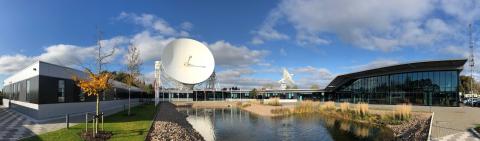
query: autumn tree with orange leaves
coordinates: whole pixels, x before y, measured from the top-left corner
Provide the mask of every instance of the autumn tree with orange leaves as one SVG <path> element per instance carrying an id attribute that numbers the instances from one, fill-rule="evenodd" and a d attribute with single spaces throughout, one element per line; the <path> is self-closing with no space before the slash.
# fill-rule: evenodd
<path id="1" fill-rule="evenodd" d="M 93 137 L 95 137 L 98 132 L 100 112 L 100 95 L 105 93 L 105 92 L 112 87 L 109 81 L 112 77 L 112 74 L 108 73 L 103 73 L 102 70 L 103 66 L 108 63 L 107 59 L 114 55 L 116 49 L 114 45 L 109 52 L 105 53 L 102 49 L 106 47 L 102 45 L 102 32 L 98 29 L 97 50 L 96 63 L 97 67 L 96 70 L 98 71 L 97 74 L 93 73 L 89 68 L 85 68 L 85 72 L 88 76 L 88 78 L 83 78 L 83 79 L 76 77 L 78 76 L 73 76 L 73 80 L 75 81 L 77 86 L 81 88 L 82 92 L 88 96 L 96 96 L 96 111 L 94 127 L 93 128 L 94 132 Z"/>

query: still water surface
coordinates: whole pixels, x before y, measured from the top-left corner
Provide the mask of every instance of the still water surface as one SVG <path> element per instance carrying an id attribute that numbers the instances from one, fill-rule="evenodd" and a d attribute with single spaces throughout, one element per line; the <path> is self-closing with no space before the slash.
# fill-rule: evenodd
<path id="1" fill-rule="evenodd" d="M 322 117 L 317 114 L 303 115 L 298 115 L 274 118 L 258 116 L 236 108 L 216 109 L 209 109 L 179 108 L 179 111 L 188 115 L 187 119 L 198 132 L 208 141 L 288 141 L 292 140 L 307 141 L 346 141 L 371 140 L 378 141 L 393 140 L 393 133 L 388 128 L 382 127 L 378 127 L 338 120 L 331 118 Z"/>

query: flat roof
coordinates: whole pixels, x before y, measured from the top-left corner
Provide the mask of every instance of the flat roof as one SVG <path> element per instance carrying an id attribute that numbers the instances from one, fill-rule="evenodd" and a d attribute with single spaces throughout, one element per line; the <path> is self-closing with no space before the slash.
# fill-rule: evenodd
<path id="1" fill-rule="evenodd" d="M 383 75 L 390 74 L 410 72 L 421 71 L 430 71 L 453 70 L 463 70 L 463 66 L 467 61 L 467 59 L 452 59 L 450 60 L 445 60 L 423 61 L 413 62 L 394 65 L 360 71 L 347 74 L 339 75 L 330 82 L 324 90 L 328 92 L 331 92 L 340 86 L 348 82 L 353 79 L 356 79 L 366 77 Z"/>

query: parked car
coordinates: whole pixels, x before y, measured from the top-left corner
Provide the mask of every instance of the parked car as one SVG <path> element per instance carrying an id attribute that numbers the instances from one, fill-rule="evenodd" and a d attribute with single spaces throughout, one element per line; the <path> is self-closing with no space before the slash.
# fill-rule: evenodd
<path id="1" fill-rule="evenodd" d="M 474 98 L 471 98 L 464 100 L 463 104 L 464 102 L 465 105 L 474 106 L 474 104 L 480 101 L 480 99 Z"/>

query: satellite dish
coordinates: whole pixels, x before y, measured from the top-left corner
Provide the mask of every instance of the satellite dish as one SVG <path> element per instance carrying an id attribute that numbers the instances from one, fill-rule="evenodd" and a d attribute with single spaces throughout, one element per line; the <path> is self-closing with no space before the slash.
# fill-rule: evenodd
<path id="1" fill-rule="evenodd" d="M 169 77 L 185 85 L 191 85 L 193 88 L 193 85 L 204 81 L 210 77 L 214 70 L 214 64 L 215 66 L 214 58 L 212 54 L 208 48 L 203 44 L 197 41 L 190 39 L 182 38 L 170 42 L 165 48 L 161 57 L 162 63 L 162 68 L 164 73 Z"/>

